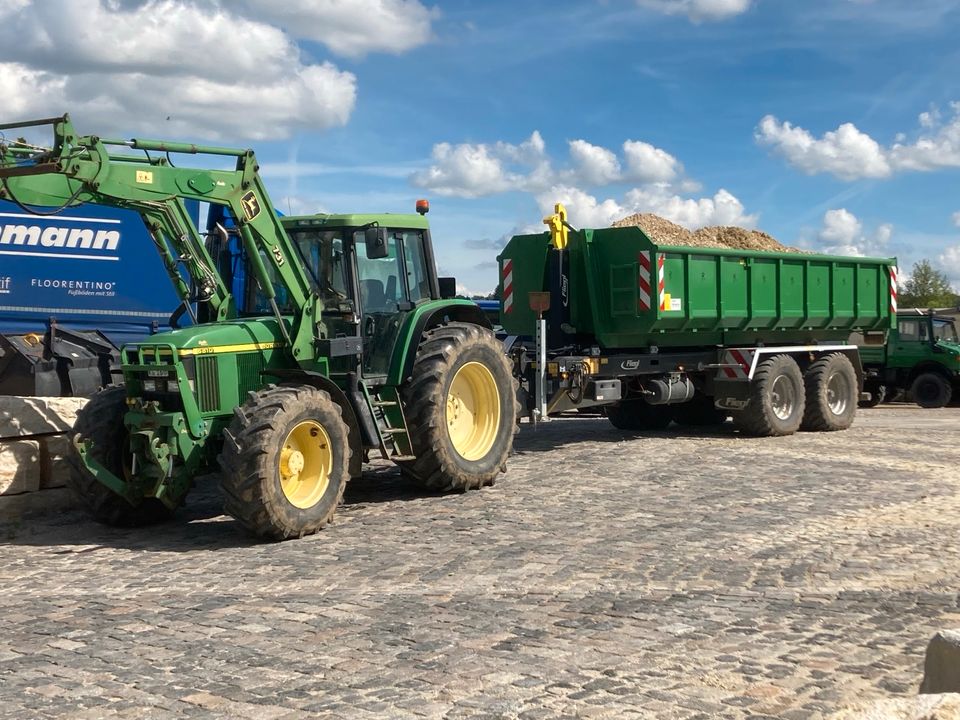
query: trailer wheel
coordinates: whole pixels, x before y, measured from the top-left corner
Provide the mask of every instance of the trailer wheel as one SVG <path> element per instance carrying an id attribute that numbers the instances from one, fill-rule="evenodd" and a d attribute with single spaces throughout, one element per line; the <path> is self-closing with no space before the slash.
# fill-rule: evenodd
<path id="1" fill-rule="evenodd" d="M 801 426 L 803 430 L 818 431 L 832 431 L 845 430 L 851 426 L 855 417 L 859 392 L 856 372 L 848 357 L 842 353 L 832 353 L 817 360 L 809 366 L 804 376 L 806 401 L 804 416 Z"/>
<path id="2" fill-rule="evenodd" d="M 699 427 L 723 424 L 729 415 L 728 411 L 716 408 L 713 397 L 698 392 L 690 402 L 676 404 L 671 406 L 673 420 L 680 425 Z"/>
<path id="3" fill-rule="evenodd" d="M 673 414 L 669 405 L 651 405 L 641 398 L 622 399 L 618 403 L 606 406 L 606 415 L 612 425 L 618 429 L 633 432 L 641 431 L 662 430 L 668 427 L 673 418 Z"/>
<path id="4" fill-rule="evenodd" d="M 341 409 L 325 391 L 306 385 L 270 385 L 256 392 L 251 392 L 247 401 L 235 410 L 230 426 L 224 432 L 223 448 L 219 457 L 226 512 L 259 537 L 280 540 L 315 533 L 330 522 L 342 497 L 349 476 L 349 430 L 342 418 Z"/>
<path id="5" fill-rule="evenodd" d="M 743 433 L 763 437 L 791 435 L 799 429 L 804 413 L 805 400 L 803 376 L 795 360 L 787 354 L 773 356 L 760 362 L 749 387 L 749 402 L 744 408 L 733 413 L 734 423 Z"/>
<path id="6" fill-rule="evenodd" d="M 857 405 L 862 408 L 873 408 L 885 401 L 888 391 L 886 385 L 874 382 L 868 382 L 863 389 L 871 395 L 870 400 L 860 400 Z"/>
<path id="7" fill-rule="evenodd" d="M 912 383 L 910 391 L 915 402 L 923 408 L 940 408 L 945 406 L 950 402 L 952 394 L 952 388 L 949 382 L 940 374 L 933 372 L 927 372 L 919 375 Z"/>
<path id="8" fill-rule="evenodd" d="M 93 446 L 89 453 L 117 477 L 130 477 L 130 461 L 124 457 L 127 451 L 129 432 L 122 422 L 126 409 L 126 391 L 124 386 L 110 386 L 96 393 L 78 413 L 73 433 L 91 441 Z M 109 525 L 130 527 L 144 526 L 168 519 L 173 512 L 155 498 L 144 498 L 135 506 L 102 484 L 89 472 L 72 443 L 67 458 L 70 468 L 67 483 L 96 521 Z"/>
<path id="9" fill-rule="evenodd" d="M 492 484 L 499 473 L 504 471 L 517 427 L 516 384 L 507 358 L 500 344 L 489 330 L 471 323 L 451 322 L 425 332 L 417 352 L 410 380 L 402 389 L 403 404 L 415 460 L 403 464 L 404 475 L 411 477 L 428 488 L 442 491 L 475 489 Z"/>

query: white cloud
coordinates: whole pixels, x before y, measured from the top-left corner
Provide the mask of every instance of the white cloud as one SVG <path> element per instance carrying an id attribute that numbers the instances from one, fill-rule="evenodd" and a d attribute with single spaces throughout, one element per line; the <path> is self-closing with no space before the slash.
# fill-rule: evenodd
<path id="1" fill-rule="evenodd" d="M 960 244 L 956 245 L 947 247 L 939 257 L 939 262 L 950 280 L 954 291 L 960 291 Z"/>
<path id="2" fill-rule="evenodd" d="M 871 233 L 865 235 L 862 223 L 855 215 L 843 208 L 826 211 L 823 220 L 823 225 L 817 236 L 818 250 L 828 254 L 850 256 L 886 256 L 893 230 L 893 226 L 889 224 L 881 224 Z"/>
<path id="3" fill-rule="evenodd" d="M 752 4 L 752 0 L 636 0 L 639 6 L 650 9 L 670 15 L 685 15 L 695 22 L 726 19 L 746 12 Z"/>
<path id="4" fill-rule="evenodd" d="M 607 149 L 578 139 L 569 143 L 570 156 L 576 173 L 585 183 L 593 185 L 605 185 L 615 182 L 620 176 L 620 164 L 615 154 Z"/>
<path id="5" fill-rule="evenodd" d="M 846 180 L 868 177 L 887 177 L 891 169 L 883 151 L 878 143 L 849 123 L 843 124 L 835 131 L 825 133 L 821 139 L 815 139 L 809 131 L 778 120 L 771 114 L 761 120 L 756 132 L 756 140 L 762 144 L 769 145 L 786 158 L 788 163 L 808 174 L 829 173 Z"/>
<path id="6" fill-rule="evenodd" d="M 755 136 L 758 143 L 770 146 L 791 165 L 808 174 L 828 173 L 844 180 L 854 180 L 864 178 L 886 178 L 898 172 L 914 171 L 923 172 L 960 167 L 960 102 L 950 103 L 951 116 L 945 120 L 937 107 L 923 113 L 918 118 L 919 130 L 914 141 L 909 143 L 906 133 L 897 133 L 893 145 L 883 146 L 851 123 L 845 123 L 817 138 L 807 130 L 779 120 L 771 115 L 765 116 L 758 125 Z"/>
<path id="7" fill-rule="evenodd" d="M 737 225 L 743 227 L 754 227 L 758 216 L 746 214 L 742 203 L 728 191 L 721 189 L 713 197 L 697 198 L 684 198 L 671 192 L 667 187 L 654 186 L 629 190 L 620 201 L 610 198 L 602 200 L 578 188 L 566 186 L 556 186 L 536 196 L 541 212 L 551 213 L 555 202 L 562 202 L 567 208 L 571 224 L 577 227 L 607 227 L 614 221 L 634 213 L 654 213 L 690 229 L 714 225 Z"/>
<path id="8" fill-rule="evenodd" d="M 360 57 L 371 52 L 401 53 L 425 44 L 432 36 L 431 22 L 440 14 L 437 9 L 429 9 L 416 0 L 290 0 L 241 0 L 241 4 L 250 16 L 282 27 L 294 37 L 321 42 L 336 54 L 349 57 Z"/>
<path id="9" fill-rule="evenodd" d="M 644 142 L 628 140 L 623 144 L 624 162 L 611 150 L 580 139 L 568 142 L 569 166 L 555 170 L 540 132 L 534 131 L 528 139 L 517 145 L 501 141 L 494 143 L 436 144 L 432 151 L 432 163 L 429 168 L 412 174 L 411 180 L 415 186 L 427 188 L 439 194 L 466 197 L 477 197 L 518 190 L 536 193 L 555 185 L 573 186 L 604 186 L 619 183 L 674 183 L 685 192 L 695 191 L 699 186 L 683 178 L 683 165 L 668 152 Z"/>
<path id="10" fill-rule="evenodd" d="M 639 141 L 627 140 L 623 146 L 630 180 L 645 182 L 670 182 L 677 178 L 683 171 L 682 166 L 677 159 L 665 151 L 644 142 Z"/>
<path id="11" fill-rule="evenodd" d="M 960 227 L 960 211 L 953 213 L 952 218 L 952 222 L 953 222 L 955 226 Z"/>
<path id="12" fill-rule="evenodd" d="M 50 116 L 70 111 L 82 132 L 109 133 L 144 133 L 195 138 L 261 139 L 285 137 L 299 128 L 322 129 L 347 123 L 356 102 L 356 77 L 328 62 L 308 62 L 289 34 L 249 13 L 245 17 L 235 13 L 239 6 L 200 0 L 149 0 L 137 3 L 114 0 L 47 0 L 35 3 L 0 1 L 0 88 L 7 117 Z"/>

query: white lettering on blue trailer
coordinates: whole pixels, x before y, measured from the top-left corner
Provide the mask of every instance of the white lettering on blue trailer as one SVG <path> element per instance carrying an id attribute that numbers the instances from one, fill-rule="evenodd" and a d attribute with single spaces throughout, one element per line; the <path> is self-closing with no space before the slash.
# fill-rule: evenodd
<path id="1" fill-rule="evenodd" d="M 102 254 L 84 254 L 53 252 L 61 249 L 107 251 L 117 251 L 122 237 L 119 229 L 106 228 L 72 227 L 66 223 L 93 223 L 101 225 L 119 225 L 121 221 L 103 218 L 80 218 L 60 216 L 56 218 L 57 225 L 38 225 L 36 217 L 14 213 L 0 213 L 0 255 L 11 255 L 94 260 L 118 260 L 118 256 Z M 19 222 L 4 221 L 4 217 L 19 220 Z M 33 221 L 26 224 L 25 219 Z"/>

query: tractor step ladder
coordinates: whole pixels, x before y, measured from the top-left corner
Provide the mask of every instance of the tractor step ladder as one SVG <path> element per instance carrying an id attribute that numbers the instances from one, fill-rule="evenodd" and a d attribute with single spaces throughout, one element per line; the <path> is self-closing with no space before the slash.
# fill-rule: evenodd
<path id="1" fill-rule="evenodd" d="M 398 461 L 411 461 L 415 459 L 412 449 L 397 391 L 395 387 L 385 386 L 380 389 L 370 397 L 370 404 L 377 427 L 380 443 L 380 451 L 383 458 Z"/>

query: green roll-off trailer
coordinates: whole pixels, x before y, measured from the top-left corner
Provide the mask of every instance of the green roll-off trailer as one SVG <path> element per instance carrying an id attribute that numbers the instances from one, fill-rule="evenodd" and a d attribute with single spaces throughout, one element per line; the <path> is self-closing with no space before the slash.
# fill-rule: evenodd
<path id="1" fill-rule="evenodd" d="M 710 424 L 731 415 L 742 430 L 755 435 L 786 435 L 800 429 L 839 430 L 852 424 L 864 379 L 857 347 L 846 342 L 851 333 L 890 329 L 895 322 L 896 260 L 660 245 L 636 227 L 573 230 L 559 204 L 555 215 L 545 219 L 550 231 L 513 237 L 499 256 L 501 321 L 527 410 L 535 418 L 602 404 L 613 425 L 628 430 L 663 428 L 673 420 L 683 424 Z"/>

